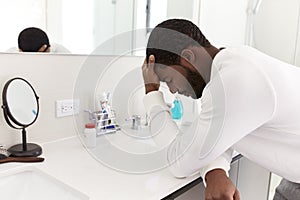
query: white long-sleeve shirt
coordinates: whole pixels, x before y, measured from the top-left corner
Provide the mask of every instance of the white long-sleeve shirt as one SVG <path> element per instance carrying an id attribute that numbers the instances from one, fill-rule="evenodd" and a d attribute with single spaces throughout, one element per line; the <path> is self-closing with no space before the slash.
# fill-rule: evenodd
<path id="1" fill-rule="evenodd" d="M 227 48 L 219 52 L 215 57 L 212 64 L 211 79 L 204 89 L 201 101 L 201 111 L 198 117 L 187 131 L 181 132 L 172 119 L 161 92 L 157 91 L 148 93 L 144 98 L 144 102 L 147 112 L 150 117 L 150 129 L 154 140 L 160 145 L 169 145 L 166 157 L 169 162 L 171 170 L 176 177 L 185 177 L 199 171 L 203 175 L 212 169 L 219 168 L 229 171 L 232 151 L 235 150 L 254 162 L 291 181 L 300 183 L 300 78 L 300 68 L 280 61 L 262 53 L 250 47 L 245 46 L 234 48 Z"/>

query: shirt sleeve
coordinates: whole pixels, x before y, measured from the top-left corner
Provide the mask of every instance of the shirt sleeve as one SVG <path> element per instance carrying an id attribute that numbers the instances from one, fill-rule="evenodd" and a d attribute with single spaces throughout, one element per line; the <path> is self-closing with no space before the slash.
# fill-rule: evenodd
<path id="1" fill-rule="evenodd" d="M 201 100 L 201 113 L 189 128 L 185 130 L 180 130 L 172 120 L 169 110 L 163 100 L 163 96 L 161 92 L 152 92 L 146 95 L 144 101 L 150 120 L 150 130 L 154 141 L 158 144 L 168 146 L 168 150 L 165 156 L 168 161 L 170 169 L 176 177 L 186 177 L 195 173 L 199 173 L 206 166 L 208 170 L 214 167 L 221 167 L 227 171 L 230 160 L 219 157 L 237 142 L 268 121 L 273 115 L 276 103 L 274 91 L 264 73 L 253 67 L 244 68 L 240 68 L 224 70 L 222 73 L 216 74 L 204 90 Z M 208 165 L 214 161 L 222 164 L 216 166 Z M 205 169 L 202 176 L 208 171 Z"/>
<path id="2" fill-rule="evenodd" d="M 229 176 L 230 165 L 231 163 L 233 153 L 233 149 L 231 148 L 230 148 L 220 156 L 206 166 L 202 168 L 202 169 L 200 172 L 201 177 L 203 177 L 203 182 L 206 187 L 206 184 L 205 177 L 208 172 L 215 169 L 221 169 L 225 171 L 227 176 Z"/>
<path id="3" fill-rule="evenodd" d="M 180 130 L 178 128 L 176 124 L 172 119 L 170 112 L 170 108 L 167 105 L 164 100 L 163 93 L 159 91 L 155 91 L 148 93 L 144 98 L 144 104 L 146 109 L 150 124 L 149 123 L 151 135 L 156 144 L 157 145 L 162 147 L 169 146 L 171 142 L 175 139 L 178 134 Z"/>

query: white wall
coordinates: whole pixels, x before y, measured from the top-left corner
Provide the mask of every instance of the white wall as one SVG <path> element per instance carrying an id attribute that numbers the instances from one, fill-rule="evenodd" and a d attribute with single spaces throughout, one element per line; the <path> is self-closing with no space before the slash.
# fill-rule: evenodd
<path id="1" fill-rule="evenodd" d="M 93 8 L 94 16 L 94 24 L 95 22 L 94 31 L 94 39 L 95 47 L 101 44 L 105 41 L 111 38 L 114 34 L 115 28 L 114 29 L 115 17 L 115 4 L 110 0 L 103 1 L 95 0 L 94 3 L 94 10 Z M 104 51 L 109 52 L 113 52 L 113 45 L 111 48 L 103 50 Z"/>
<path id="2" fill-rule="evenodd" d="M 131 31 L 133 28 L 134 19 L 133 21 L 135 0 L 79 0 L 75 1 L 71 0 L 47 0 L 47 28 L 55 42 L 62 44 L 74 53 L 88 54 L 93 52 L 93 54 L 111 55 L 122 54 L 132 48 L 132 34 L 118 35 L 125 32 Z"/>
<path id="3" fill-rule="evenodd" d="M 133 40 L 134 18 L 135 14 L 134 10 L 135 6 L 135 0 L 105 0 L 101 1 L 95 0 L 94 15 L 94 24 L 93 24 L 95 48 L 92 54 L 111 55 L 120 55 L 129 54 L 133 46 Z"/>
<path id="4" fill-rule="evenodd" d="M 168 0 L 167 9 L 167 17 L 170 18 L 183 18 L 187 19 L 192 20 L 194 15 L 193 14 L 194 8 L 193 8 L 195 0 L 181 1 L 183 0 Z"/>
<path id="5" fill-rule="evenodd" d="M 246 11 L 248 0 L 225 0 L 201 0 L 200 11 L 200 23 L 199 25 L 201 30 L 210 42 L 214 45 L 218 47 L 226 46 L 239 45 L 244 44 L 245 40 L 246 21 L 247 19 Z"/>
<path id="6" fill-rule="evenodd" d="M 17 41 L 19 33 L 25 28 L 35 26 L 40 28 L 45 29 L 46 25 L 46 21 L 45 2 L 47 0 L 38 0 L 40 1 L 32 0 L 11 0 L 9 1 L 0 1 L 0 19 L 1 19 L 0 23 L 1 27 L 0 48 L 0 52 L 4 52 L 8 49 L 12 47 L 17 47 Z M 30 10 L 30 12 L 27 11 Z"/>
<path id="7" fill-rule="evenodd" d="M 295 37 L 297 37 L 296 41 L 295 54 L 294 64 L 298 66 L 300 66 L 300 7 L 299 5 L 298 17 L 298 21 L 297 26 L 298 24 L 297 32 L 297 36 Z"/>
<path id="8" fill-rule="evenodd" d="M 52 40 L 56 42 L 56 43 L 63 44 L 63 35 L 62 30 L 63 30 L 62 11 L 62 2 L 64 1 L 58 0 L 46 0 L 46 10 L 45 12 L 47 13 L 46 24 L 50 41 L 51 42 Z"/>
<path id="9" fill-rule="evenodd" d="M 295 62 L 295 54 L 296 46 L 299 45 L 299 38 L 297 41 L 297 33 L 299 29 L 299 14 L 300 0 L 289 0 L 288 2 L 285 0 L 263 0 L 261 4 L 260 9 L 255 18 L 254 33 L 254 46 L 260 50 L 270 55 L 292 64 L 296 63 Z"/>
<path id="10" fill-rule="evenodd" d="M 113 81 L 106 77 L 108 81 L 98 86 L 97 83 L 101 78 L 101 74 L 109 68 L 120 68 L 119 72 L 117 72 L 116 77 L 124 76 L 131 69 L 136 68 L 140 68 L 143 58 L 141 57 L 113 57 L 97 56 L 53 55 L 17 54 L 0 54 L 0 71 L 1 69 L 0 81 L 1 89 L 5 85 L 6 81 L 16 76 L 25 78 L 32 84 L 40 98 L 40 113 L 36 122 L 31 126 L 27 128 L 29 142 L 35 142 L 39 143 L 51 141 L 75 135 L 77 130 L 82 128 L 84 121 L 77 124 L 78 120 L 88 120 L 87 114 L 82 111 L 88 108 L 93 109 L 94 97 L 96 89 L 105 90 L 111 90 L 111 86 L 116 85 L 117 79 Z M 75 117 L 71 117 L 56 118 L 55 113 L 55 101 L 58 100 L 75 98 L 74 97 L 81 100 L 80 114 Z M 19 130 L 15 130 L 9 127 L 4 120 L 3 113 L 0 111 L 0 143 L 9 146 L 12 144 L 21 142 L 21 134 Z M 114 74 L 109 75 L 114 77 Z M 109 64 L 114 60 L 111 65 Z M 122 100 L 120 103 L 123 104 Z"/>
<path id="11" fill-rule="evenodd" d="M 3 88 L 4 84 L 10 79 L 17 76 L 22 77 L 29 81 L 32 84 L 40 98 L 40 114 L 36 122 L 32 126 L 27 128 L 28 141 L 44 142 L 58 139 L 64 137 L 74 135 L 73 119 L 69 117 L 59 119 L 55 118 L 55 111 L 54 101 L 60 99 L 71 98 L 75 79 L 84 57 L 67 57 L 50 55 L 12 54 L 0 54 L 0 65 L 1 71 L 0 80 L 1 88 Z M 0 127 L 1 131 L 0 138 L 0 143 L 7 145 L 20 142 L 21 138 L 20 130 L 14 130 L 8 126 L 4 120 L 2 111 L 0 114 Z"/>
<path id="12" fill-rule="evenodd" d="M 72 52 L 79 53 L 89 53 L 93 51 L 95 47 L 94 40 L 94 29 L 93 31 L 94 23 L 94 0 L 78 0 L 74 1 L 70 0 L 47 0 L 47 29 L 49 33 L 50 42 L 62 44 L 68 49 Z"/>

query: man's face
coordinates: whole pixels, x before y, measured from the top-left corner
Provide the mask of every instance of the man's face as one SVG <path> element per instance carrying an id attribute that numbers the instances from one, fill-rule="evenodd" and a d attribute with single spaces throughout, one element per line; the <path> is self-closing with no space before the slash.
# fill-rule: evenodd
<path id="1" fill-rule="evenodd" d="M 183 95 L 193 97 L 191 98 L 197 99 L 201 97 L 202 95 L 203 90 L 206 84 L 200 74 L 196 71 L 196 72 L 192 71 L 184 66 L 180 65 L 162 66 L 157 66 L 155 67 L 155 71 L 161 81 L 166 83 L 171 93 L 175 93 L 178 92 L 178 93 Z"/>

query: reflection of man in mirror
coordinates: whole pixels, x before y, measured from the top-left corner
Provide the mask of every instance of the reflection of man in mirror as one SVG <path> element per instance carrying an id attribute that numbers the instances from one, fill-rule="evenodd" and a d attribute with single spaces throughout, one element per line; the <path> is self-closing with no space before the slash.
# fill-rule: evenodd
<path id="1" fill-rule="evenodd" d="M 38 28 L 32 27 L 28 28 L 27 28 L 20 32 L 18 39 L 18 43 L 19 51 L 22 52 L 50 52 L 50 46 L 49 39 L 46 33 L 42 30 Z"/>
<path id="2" fill-rule="evenodd" d="M 30 52 L 49 53 L 70 53 L 70 51 L 61 45 L 54 43 L 50 44 L 49 39 L 46 33 L 42 30 L 38 28 L 34 27 L 30 27 L 23 30 L 19 33 L 18 40 L 18 50 L 14 47 L 7 50 L 7 52 L 13 53 L 20 52 Z"/>
<path id="3" fill-rule="evenodd" d="M 155 141 L 169 145 L 168 151 L 164 157 L 169 161 L 170 168 L 174 175 L 181 178 L 200 172 L 206 184 L 205 199 L 219 200 L 240 200 L 239 193 L 228 176 L 233 150 L 237 151 L 250 160 L 288 180 L 284 193 L 293 193 L 296 198 L 281 198 L 291 200 L 300 199 L 299 193 L 300 189 L 300 158 L 300 95 L 299 91 L 300 83 L 300 69 L 295 66 L 282 62 L 248 46 L 217 48 L 210 43 L 195 24 L 189 21 L 181 19 L 171 19 L 161 23 L 153 29 L 149 38 L 146 51 L 146 58 L 143 67 L 143 74 L 146 92 L 144 102 L 150 121 L 150 129 Z M 177 93 L 201 100 L 201 112 L 188 131 L 182 132 L 171 118 L 170 112 L 164 100 L 163 93 L 159 90 L 161 82 L 165 82 L 169 88 L 171 93 Z M 290 184 L 290 180 L 296 184 Z"/>

